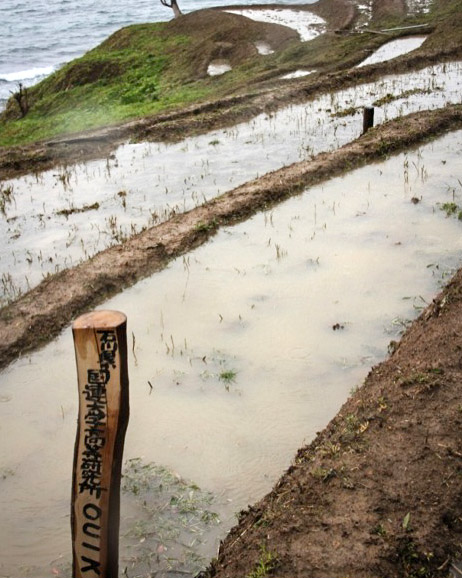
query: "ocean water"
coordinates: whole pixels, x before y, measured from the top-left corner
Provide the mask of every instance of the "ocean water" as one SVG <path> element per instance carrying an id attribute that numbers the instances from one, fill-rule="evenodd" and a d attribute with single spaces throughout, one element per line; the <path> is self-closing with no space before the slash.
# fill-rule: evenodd
<path id="1" fill-rule="evenodd" d="M 96 46 L 115 31 L 130 24 L 145 22 L 164 21 L 172 19 L 172 11 L 161 5 L 160 0 L 138 0 L 132 3 L 124 0 L 36 0 L 29 2 L 23 0 L 0 0 L 0 109 L 4 107 L 11 91 L 17 90 L 18 83 L 28 86 L 34 84 L 67 62 L 82 55 Z M 194 10 L 216 6 L 230 6 L 232 0 L 179 0 L 180 8 L 186 13 Z M 235 5 L 269 4 L 272 0 L 249 0 Z M 291 0 L 277 0 L 282 4 L 288 5 L 298 3 Z"/>

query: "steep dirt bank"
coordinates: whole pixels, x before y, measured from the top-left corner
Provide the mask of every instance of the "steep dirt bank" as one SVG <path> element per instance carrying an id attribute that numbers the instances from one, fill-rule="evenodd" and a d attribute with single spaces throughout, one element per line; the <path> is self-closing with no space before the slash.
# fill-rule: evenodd
<path id="1" fill-rule="evenodd" d="M 268 576 L 281 577 L 344 578 L 440 577 L 461 574 L 454 567 L 462 555 L 462 502 L 460 493 L 462 470 L 462 272 L 459 272 L 447 287 L 406 333 L 395 352 L 388 360 L 372 369 L 364 384 L 350 399 L 331 423 L 309 446 L 299 450 L 292 465 L 267 497 L 240 516 L 240 520 L 221 546 L 218 558 L 201 578 L 226 578 Z"/>
<path id="2" fill-rule="evenodd" d="M 16 301 L 0 310 L 0 367 L 4 367 L 16 357 L 51 339 L 76 316 L 137 281 L 161 269 L 172 259 L 203 243 L 220 226 L 237 222 L 315 184 L 353 168 L 422 142 L 431 137 L 462 126 L 462 105 L 431 112 L 419 113 L 390 122 L 374 129 L 356 141 L 332 153 L 321 154 L 311 161 L 305 161 L 286 167 L 240 187 L 187 213 L 175 217 L 134 237 L 124 244 L 103 251 L 90 260 L 76 267 L 54 275 Z"/>

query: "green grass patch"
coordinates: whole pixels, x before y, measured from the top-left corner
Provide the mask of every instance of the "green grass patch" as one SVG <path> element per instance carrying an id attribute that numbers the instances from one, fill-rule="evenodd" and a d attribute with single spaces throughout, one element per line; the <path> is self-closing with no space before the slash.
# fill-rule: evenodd
<path id="1" fill-rule="evenodd" d="M 259 39 L 259 30 L 255 28 L 240 36 L 239 28 L 230 18 L 213 11 L 199 11 L 170 22 L 132 25 L 118 31 L 96 48 L 60 69 L 37 85 L 27 90 L 29 111 L 25 117 L 21 118 L 18 104 L 11 98 L 6 109 L 0 116 L 0 146 L 9 147 L 110 125 L 180 108 L 187 105 L 244 91 L 248 93 L 262 81 L 277 78 L 284 73 L 301 68 L 317 70 L 320 75 L 351 68 L 384 42 L 407 32 L 397 31 L 387 36 L 372 34 L 342 34 L 326 33 L 309 42 L 290 41 L 272 55 L 263 56 L 242 52 L 239 62 L 233 62 L 233 70 L 221 76 L 210 78 L 205 73 L 207 64 L 225 44 L 240 47 Z M 372 29 L 425 23 L 431 24 L 433 31 L 425 45 L 433 49 L 462 46 L 462 0 L 437 1 L 430 13 L 411 18 L 389 17 L 371 24 Z"/>
<path id="2" fill-rule="evenodd" d="M 140 117 L 199 100 L 208 95 L 210 90 L 205 86 L 191 81 L 192 72 L 176 66 L 192 43 L 188 37 L 164 34 L 165 23 L 155 23 L 130 26 L 117 32 L 99 46 L 82 57 L 66 65 L 28 91 L 30 110 L 25 118 L 20 119 L 16 104 L 11 100 L 3 116 L 0 128 L 0 145 L 9 146 L 113 124 L 129 119 Z"/>

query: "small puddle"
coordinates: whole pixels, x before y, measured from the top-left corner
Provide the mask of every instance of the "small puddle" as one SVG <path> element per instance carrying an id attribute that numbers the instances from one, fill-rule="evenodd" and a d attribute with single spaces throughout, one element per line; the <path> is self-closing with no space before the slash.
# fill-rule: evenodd
<path id="1" fill-rule="evenodd" d="M 462 208 L 462 130 L 416 150 L 358 170 L 314 188 L 240 225 L 220 231 L 208 244 L 172 263 L 167 269 L 132 287 L 103 306 L 126 311 L 129 320 L 131 421 L 128 428 L 125 459 L 146 465 L 151 479 L 163 479 L 179 501 L 194 497 L 194 512 L 211 524 L 198 526 L 198 540 L 181 554 L 166 536 L 161 542 L 150 533 L 152 514 L 130 494 L 123 494 L 121 572 L 127 565 L 129 577 L 147 574 L 139 549 L 156 554 L 163 565 L 172 553 L 172 570 L 191 571 L 201 565 L 199 556 L 214 557 L 218 540 L 235 522 L 234 513 L 263 496 L 291 462 L 297 448 L 311 440 L 337 412 L 352 388 L 361 383 L 371 367 L 385 357 L 388 345 L 427 304 L 462 261 L 462 222 L 451 212 L 452 203 Z M 0 529 L 0 571 L 4 576 L 71 576 L 63 570 L 70 561 L 69 496 L 77 409 L 75 365 L 70 329 L 40 351 L 16 362 L 0 375 L 0 472 L 2 523 Z M 201 487 L 192 495 L 189 482 L 176 486 L 171 471 Z M 168 518 L 155 522 L 173 531 Z M 124 483 L 134 484 L 131 469 Z M 150 494 L 142 484 L 141 499 Z M 183 537 L 188 529 L 182 526 L 178 530 Z"/>
<path id="2" fill-rule="evenodd" d="M 377 50 L 357 66 L 358 68 L 372 64 L 384 62 L 405 54 L 417 49 L 423 44 L 427 37 L 428 36 L 414 36 L 412 37 L 402 38 L 387 43 L 383 45 Z"/>
<path id="3" fill-rule="evenodd" d="M 376 103 L 375 118 L 376 124 L 420 110 L 433 109 L 460 102 L 462 87 L 462 64 L 457 62 L 430 67 L 404 75 L 390 75 L 378 81 L 319 97 L 303 104 L 291 106 L 270 115 L 262 114 L 251 121 L 172 144 L 154 143 L 130 144 L 120 147 L 110 159 L 53 170 L 0 183 L 0 236 L 4 241 L 0 247 L 0 306 L 36 285 L 46 276 L 67 267 L 77 264 L 109 246 L 120 243 L 141 230 L 201 204 L 254 178 L 325 151 L 333 150 L 357 138 L 362 130 L 362 107 Z"/>
<path id="4" fill-rule="evenodd" d="M 238 14 L 253 20 L 263 22 L 282 25 L 297 30 L 301 40 L 305 42 L 312 40 L 325 31 L 326 23 L 324 19 L 311 12 L 288 9 L 281 9 L 238 9 L 226 10 L 226 12 Z"/>
<path id="5" fill-rule="evenodd" d="M 209 63 L 207 70 L 207 74 L 210 76 L 218 76 L 223 74 L 232 70 L 230 63 L 226 60 L 216 60 Z"/>
<path id="6" fill-rule="evenodd" d="M 293 79 L 303 77 L 312 74 L 316 72 L 315 70 L 302 70 L 300 69 L 282 76 L 281 75 L 281 79 Z"/>
<path id="7" fill-rule="evenodd" d="M 271 47 L 267 42 L 260 41 L 255 43 L 255 46 L 259 54 L 264 55 L 269 55 L 274 53 L 274 51 Z"/>

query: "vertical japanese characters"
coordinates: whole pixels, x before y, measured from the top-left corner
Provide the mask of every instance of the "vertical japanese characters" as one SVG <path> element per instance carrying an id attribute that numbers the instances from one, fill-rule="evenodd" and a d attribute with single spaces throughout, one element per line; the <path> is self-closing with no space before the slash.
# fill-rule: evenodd
<path id="1" fill-rule="evenodd" d="M 117 343 L 115 331 L 96 331 L 100 351 L 99 356 L 99 368 L 87 369 L 87 380 L 83 392 L 85 402 L 84 409 L 84 448 L 80 465 L 80 472 L 79 493 L 87 492 L 89 496 L 100 499 L 103 492 L 108 490 L 102 486 L 102 469 L 103 453 L 106 443 L 107 411 L 107 385 L 110 381 L 111 371 L 116 369 L 116 361 Z"/>
<path id="2" fill-rule="evenodd" d="M 79 417 L 74 460 L 72 508 L 73 564 L 74 578 L 87 577 L 116 578 L 118 565 L 118 538 L 120 491 L 120 474 L 124 436 L 128 419 L 128 380 L 126 366 L 126 321 L 124 315 L 116 312 L 107 312 L 107 320 L 101 311 L 78 318 L 73 327 L 77 362 L 79 389 Z M 115 322 L 122 321 L 120 326 L 109 327 Z"/>

